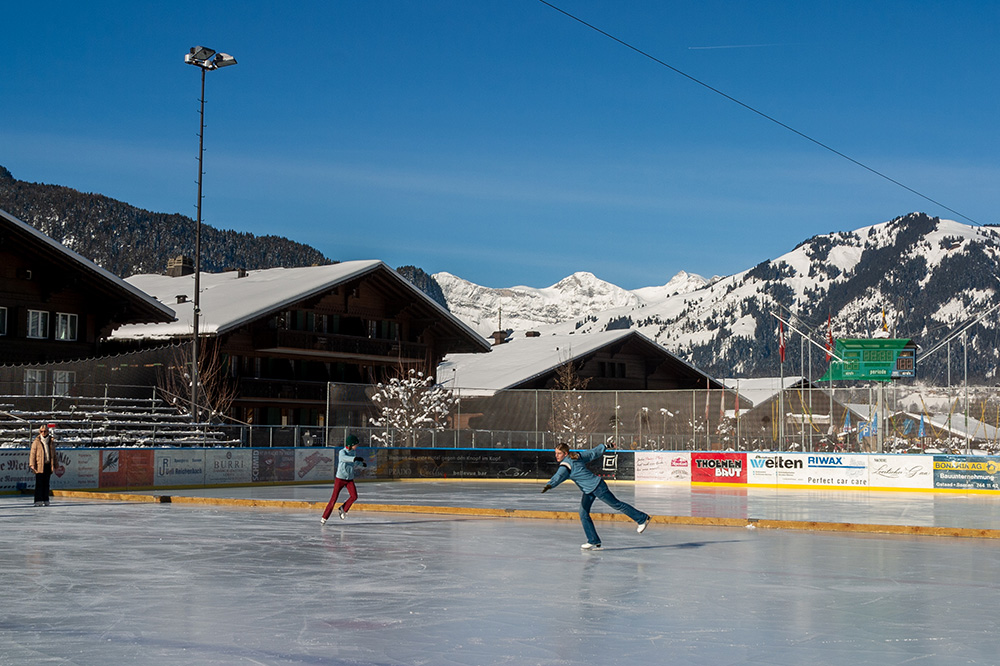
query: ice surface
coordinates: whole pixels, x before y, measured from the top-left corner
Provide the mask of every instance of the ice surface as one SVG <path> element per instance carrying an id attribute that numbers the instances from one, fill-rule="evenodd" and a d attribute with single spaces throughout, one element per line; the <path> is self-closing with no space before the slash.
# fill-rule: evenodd
<path id="1" fill-rule="evenodd" d="M 55 499 L 49 508 L 33 508 L 29 497 L 0 497 L 0 566 L 5 604 L 0 612 L 0 662 L 23 664 L 412 664 L 445 665 L 528 664 L 810 664 L 995 663 L 1000 644 L 991 619 L 1000 585 L 995 541 L 655 525 L 639 536 L 631 523 L 597 523 L 606 548 L 597 553 L 580 552 L 583 534 L 578 521 L 501 519 L 357 511 L 320 527 L 318 511 Z M 792 519 L 897 518 L 930 525 L 962 520 L 997 528 L 995 497 L 850 492 L 822 493 L 723 491 L 615 484 L 615 494 L 652 514 L 768 512 Z M 580 494 L 568 485 L 540 497 L 536 484 L 414 483 L 359 483 L 360 502 L 574 510 Z M 178 494 L 327 501 L 330 485 L 170 492 Z"/>

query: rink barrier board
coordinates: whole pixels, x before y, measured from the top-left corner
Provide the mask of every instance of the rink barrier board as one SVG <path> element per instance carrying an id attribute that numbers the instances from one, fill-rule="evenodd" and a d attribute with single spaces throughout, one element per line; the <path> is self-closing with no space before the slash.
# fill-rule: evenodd
<path id="1" fill-rule="evenodd" d="M 907 536 L 1000 539 L 1000 530 L 991 529 L 898 525 L 811 521 L 802 521 L 694 516 L 651 515 L 651 530 L 660 525 L 718 527 L 756 529 L 899 535 Z M 322 511 L 328 503 L 306 501 L 192 497 L 172 495 L 155 495 L 77 491 L 55 491 L 54 495 L 59 497 L 129 502 L 161 503 L 280 510 L 309 510 Z M 564 520 L 579 520 L 578 512 L 467 507 L 449 507 L 425 505 L 371 504 L 356 502 L 351 511 L 463 516 L 468 517 Z M 617 513 L 596 512 L 591 514 L 595 522 L 609 522 L 633 523 L 628 517 Z"/>
<path id="2" fill-rule="evenodd" d="M 692 452 L 608 451 L 590 463 L 589 468 L 607 481 L 756 488 L 954 492 L 987 494 L 1000 493 L 1000 457 L 927 454 L 899 455 L 844 453 L 800 453 L 697 451 Z M 57 449 L 57 466 L 52 479 L 52 489 L 122 490 L 286 484 L 333 483 L 337 448 L 312 448 L 289 449 L 145 449 L 139 448 Z M 357 480 L 442 480 L 546 481 L 557 469 L 553 454 L 547 450 L 387 448 L 358 448 L 358 454 L 366 459 L 369 467 L 357 469 Z M 28 468 L 28 449 L 0 449 L 0 493 L 22 491 L 34 486 L 34 475 Z"/>

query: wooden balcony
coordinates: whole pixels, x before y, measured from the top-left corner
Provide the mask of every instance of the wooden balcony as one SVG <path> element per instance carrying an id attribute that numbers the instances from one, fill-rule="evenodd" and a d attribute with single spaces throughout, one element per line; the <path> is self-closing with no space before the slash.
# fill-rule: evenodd
<path id="1" fill-rule="evenodd" d="M 287 330 L 256 331 L 253 336 L 253 347 L 260 352 L 264 351 L 282 355 L 320 356 L 330 358 L 348 358 L 381 361 L 386 360 L 412 362 L 422 362 L 426 357 L 427 345 L 421 344 L 346 335 Z"/>

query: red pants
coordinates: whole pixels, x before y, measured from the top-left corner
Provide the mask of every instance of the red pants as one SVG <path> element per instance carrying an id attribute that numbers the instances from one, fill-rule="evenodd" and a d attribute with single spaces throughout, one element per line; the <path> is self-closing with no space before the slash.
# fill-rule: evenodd
<path id="1" fill-rule="evenodd" d="M 331 515 L 338 497 L 342 489 L 346 487 L 349 493 L 349 498 L 341 507 L 346 514 L 358 497 L 356 487 L 354 480 L 347 480 L 336 478 L 333 491 L 330 500 L 323 513 L 323 518 L 328 519 Z"/>

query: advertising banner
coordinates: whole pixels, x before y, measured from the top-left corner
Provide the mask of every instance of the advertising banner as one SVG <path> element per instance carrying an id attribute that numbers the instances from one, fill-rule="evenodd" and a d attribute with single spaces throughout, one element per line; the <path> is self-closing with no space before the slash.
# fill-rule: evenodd
<path id="1" fill-rule="evenodd" d="M 340 450 L 336 448 L 314 448 L 310 449 L 295 449 L 295 481 L 333 481 L 336 471 L 336 456 Z M 358 455 L 365 458 L 369 468 L 374 469 L 373 461 L 367 455 L 360 453 L 360 449 L 356 449 Z M 358 472 L 365 471 L 362 467 Z"/>
<path id="2" fill-rule="evenodd" d="M 11 450 L 0 451 L 0 491 L 13 491 L 19 488 L 18 483 L 23 488 L 34 488 L 35 474 L 29 469 L 29 449 L 13 449 Z"/>
<path id="3" fill-rule="evenodd" d="M 933 455 L 874 455 L 869 457 L 869 465 L 868 474 L 870 487 L 926 489 L 934 487 Z"/>
<path id="4" fill-rule="evenodd" d="M 247 484 L 251 483 L 251 470 L 252 462 L 251 450 L 245 449 L 206 449 L 204 453 L 205 457 L 205 485 L 224 485 Z"/>
<path id="5" fill-rule="evenodd" d="M 95 449 L 56 449 L 57 465 L 54 470 L 51 479 L 51 489 L 70 489 L 91 490 L 99 488 L 100 451 Z"/>
<path id="6" fill-rule="evenodd" d="M 422 449 L 390 448 L 380 452 L 380 456 L 384 456 L 384 464 L 380 458 L 378 469 L 380 478 L 437 478 L 548 479 L 556 470 L 557 464 L 551 451 L 499 450 Z M 590 465 L 592 470 L 608 479 L 611 472 L 604 471 L 605 461 L 599 458 Z M 619 456 L 610 462 L 616 466 L 619 462 Z"/>
<path id="7" fill-rule="evenodd" d="M 170 486 L 203 485 L 205 481 L 205 449 L 166 449 L 155 452 L 154 484 L 158 487 Z"/>
<path id="8" fill-rule="evenodd" d="M 868 477 L 868 457 L 863 455 L 815 453 L 811 454 L 797 454 L 805 457 L 805 469 L 795 472 L 796 484 L 831 486 L 864 487 L 869 486 Z"/>
<path id="9" fill-rule="evenodd" d="M 747 453 L 748 464 L 747 477 L 747 483 L 762 485 L 794 485 L 806 483 L 803 472 L 808 458 L 804 454 L 779 453 Z"/>
<path id="10" fill-rule="evenodd" d="M 691 479 L 691 457 L 689 452 L 666 452 L 636 451 L 634 455 L 635 481 L 646 481 L 688 483 Z"/>
<path id="11" fill-rule="evenodd" d="M 934 488 L 984 489 L 995 490 L 1000 489 L 1000 464 L 997 460 L 984 457 L 966 456 L 933 456 Z"/>
<path id="12" fill-rule="evenodd" d="M 747 480 L 746 453 L 696 452 L 691 454 L 691 482 L 730 483 L 745 484 Z"/>
<path id="13" fill-rule="evenodd" d="M 130 488 L 153 487 L 154 450 L 122 449 L 101 449 L 100 457 L 99 488 Z"/>
<path id="14" fill-rule="evenodd" d="M 295 449 L 253 449 L 251 457 L 251 481 L 256 482 L 286 482 L 295 480 Z"/>

